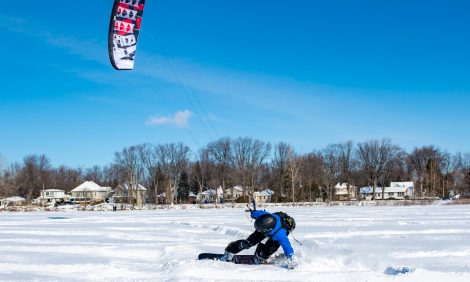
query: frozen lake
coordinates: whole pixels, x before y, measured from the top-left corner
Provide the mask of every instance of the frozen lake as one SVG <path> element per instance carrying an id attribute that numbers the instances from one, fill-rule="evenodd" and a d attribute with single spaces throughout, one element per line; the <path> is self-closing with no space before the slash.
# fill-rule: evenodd
<path id="1" fill-rule="evenodd" d="M 17 281 L 31 280 L 42 281 L 126 281 L 130 280 L 145 281 L 188 281 L 224 280 L 243 281 L 250 280 L 281 281 L 470 281 L 470 205 L 451 206 L 436 205 L 432 206 L 405 206 L 401 207 L 379 206 L 272 208 L 267 211 L 284 211 L 296 218 L 297 226 L 294 235 L 303 245 L 299 245 L 290 237 L 299 262 L 297 269 L 288 270 L 280 265 L 266 265 L 252 266 L 213 261 L 196 261 L 199 252 L 221 252 L 229 242 L 248 236 L 253 230 L 253 223 L 244 209 L 196 209 L 110 212 L 56 212 L 0 213 L 0 281 Z M 255 252 L 253 248 L 245 253 Z"/>

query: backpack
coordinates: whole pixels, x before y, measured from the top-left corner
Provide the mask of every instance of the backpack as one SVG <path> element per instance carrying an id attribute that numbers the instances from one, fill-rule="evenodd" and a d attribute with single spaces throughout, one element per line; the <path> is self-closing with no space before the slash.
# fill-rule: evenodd
<path id="1" fill-rule="evenodd" d="M 283 212 L 275 212 L 274 214 L 278 215 L 280 217 L 281 221 L 281 227 L 286 229 L 288 232 L 292 232 L 295 229 L 296 225 L 295 220 L 290 216 Z"/>

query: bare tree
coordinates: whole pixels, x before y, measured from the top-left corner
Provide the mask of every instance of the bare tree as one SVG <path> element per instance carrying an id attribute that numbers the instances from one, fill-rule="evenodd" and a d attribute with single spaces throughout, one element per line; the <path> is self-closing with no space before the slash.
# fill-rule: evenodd
<path id="1" fill-rule="evenodd" d="M 277 192 L 282 196 L 286 194 L 284 190 L 287 185 L 287 177 L 288 173 L 287 173 L 289 162 L 289 152 L 292 150 L 290 145 L 281 141 L 280 143 L 276 144 L 274 150 L 274 154 L 272 162 L 272 168 L 274 175 L 277 189 L 276 193 Z"/>
<path id="2" fill-rule="evenodd" d="M 339 182 L 345 182 L 347 183 L 347 187 L 348 195 L 350 195 L 350 190 L 352 179 L 352 170 L 355 164 L 354 161 L 353 157 L 354 145 L 352 141 L 348 141 L 338 145 L 340 153 L 341 181 Z"/>
<path id="3" fill-rule="evenodd" d="M 189 147 L 181 143 L 173 143 L 166 145 L 166 147 L 168 153 L 169 165 L 168 170 L 170 178 L 169 177 L 169 182 L 167 198 L 169 197 L 170 203 L 173 204 L 177 196 L 177 186 L 180 180 L 182 172 L 187 169 L 189 159 L 189 155 L 190 151 Z"/>
<path id="4" fill-rule="evenodd" d="M 457 153 L 455 157 L 455 171 L 456 169 L 455 176 L 455 185 L 456 191 L 454 192 L 461 193 L 470 192 L 470 153 Z"/>
<path id="5" fill-rule="evenodd" d="M 23 166 L 19 174 L 20 194 L 24 196 L 29 202 L 35 197 L 40 196 L 40 191 L 45 187 L 49 186 L 50 182 L 51 165 L 49 159 L 44 155 L 29 155 L 24 158 L 23 162 Z"/>
<path id="6" fill-rule="evenodd" d="M 328 198 L 329 202 L 333 200 L 333 194 L 334 186 L 336 182 L 339 178 L 341 171 L 341 149 L 339 144 L 329 144 L 326 148 L 322 150 L 322 158 L 324 170 L 324 180 L 326 185 Z"/>
<path id="7" fill-rule="evenodd" d="M 252 191 L 259 182 L 260 172 L 263 165 L 270 153 L 271 145 L 262 141 L 253 139 L 248 137 L 238 138 L 233 141 L 233 165 L 236 170 L 238 180 L 241 184 L 244 190 L 244 196 L 246 197 L 246 191 Z"/>
<path id="8" fill-rule="evenodd" d="M 82 179 L 81 171 L 79 169 L 75 169 L 64 166 L 60 166 L 59 168 L 52 170 L 52 176 L 51 174 L 52 182 L 52 188 L 62 189 L 68 192 L 79 185 Z M 103 174 L 106 175 L 106 173 Z"/>
<path id="9" fill-rule="evenodd" d="M 390 139 L 385 138 L 380 141 L 378 140 L 372 140 L 361 143 L 358 144 L 358 155 L 364 168 L 367 173 L 368 179 L 373 185 L 373 194 L 372 198 L 375 199 L 376 197 L 376 188 L 380 177 L 383 176 L 389 166 L 389 162 L 393 159 L 393 156 L 398 148 L 398 146 L 393 145 Z"/>
<path id="10" fill-rule="evenodd" d="M 208 173 L 209 173 L 210 166 L 209 149 L 207 148 L 203 148 L 199 150 L 196 162 L 193 166 L 193 177 L 197 184 L 201 202 L 202 204 L 202 196 L 203 188 L 205 187 L 209 177 Z"/>
<path id="11" fill-rule="evenodd" d="M 233 140 L 232 150 L 233 160 L 232 160 L 236 173 L 238 183 L 242 185 L 243 194 L 245 197 L 246 190 L 248 183 L 247 171 L 248 169 L 249 156 L 252 139 L 246 137 L 241 139 L 241 137 Z"/>
<path id="12" fill-rule="evenodd" d="M 120 152 L 115 152 L 115 163 L 119 165 L 123 172 L 125 176 L 126 180 L 128 184 L 128 203 L 133 205 L 136 204 L 137 196 L 138 186 L 143 177 L 144 170 L 139 152 L 139 148 L 136 146 L 132 146 L 127 148 L 125 148 Z"/>
<path id="13" fill-rule="evenodd" d="M 269 156 L 271 151 L 271 147 L 270 143 L 267 143 L 263 141 L 255 139 L 253 140 L 249 150 L 248 174 L 249 176 L 249 186 L 253 193 L 255 188 L 259 185 L 261 181 L 261 174 L 264 164 Z"/>
<path id="14" fill-rule="evenodd" d="M 309 201 L 312 202 L 314 198 L 320 196 L 319 186 L 321 182 L 324 177 L 323 172 L 323 163 L 321 153 L 317 152 L 313 152 L 306 155 L 302 156 L 302 164 L 300 167 L 300 173 L 302 178 L 303 186 L 307 191 Z"/>
<path id="15" fill-rule="evenodd" d="M 292 201 L 294 204 L 295 202 L 295 187 L 299 180 L 299 172 L 301 164 L 301 162 L 300 158 L 295 152 L 292 147 L 289 148 L 291 148 L 288 153 L 288 159 L 289 161 L 288 170 L 291 183 Z"/>
<path id="16" fill-rule="evenodd" d="M 458 159 L 447 152 L 445 152 L 442 156 L 442 160 L 440 164 L 440 168 L 442 173 L 442 192 L 441 197 L 444 199 L 451 189 L 451 185 L 454 184 L 454 178 L 456 177 L 458 165 Z"/>
<path id="17" fill-rule="evenodd" d="M 159 160 L 160 160 L 159 153 L 161 152 L 155 145 L 146 143 L 138 147 L 138 149 L 142 164 L 146 170 L 149 178 L 149 182 L 152 187 L 154 192 L 153 196 L 156 204 L 158 204 L 158 189 L 159 179 L 158 175 L 160 171 Z"/>
<path id="18" fill-rule="evenodd" d="M 434 190 L 437 180 L 437 176 L 440 163 L 442 159 L 441 153 L 437 147 L 431 146 L 425 146 L 420 148 L 415 148 L 408 156 L 407 162 L 410 170 L 419 184 L 420 188 L 420 197 L 424 197 L 425 193 L 429 196 Z M 427 191 L 424 189 L 427 188 Z"/>
<path id="19" fill-rule="evenodd" d="M 20 164 L 18 163 L 14 163 L 9 165 L 9 167 L 4 169 L 0 178 L 0 197 L 5 197 L 17 195 L 19 194 L 19 190 L 18 179 L 22 169 Z"/>
<path id="20" fill-rule="evenodd" d="M 93 181 L 99 184 L 99 185 L 103 185 L 104 181 L 104 176 L 101 167 L 95 165 L 91 168 L 86 169 L 83 178 L 87 181 Z"/>
<path id="21" fill-rule="evenodd" d="M 231 147 L 231 142 L 230 138 L 226 137 L 218 140 L 214 142 L 212 142 L 207 145 L 207 149 L 210 157 L 215 164 L 218 171 L 218 175 L 221 180 L 221 184 L 225 198 L 226 183 L 230 168 L 230 164 L 232 157 L 233 159 Z M 232 193 L 233 196 L 233 190 Z"/>

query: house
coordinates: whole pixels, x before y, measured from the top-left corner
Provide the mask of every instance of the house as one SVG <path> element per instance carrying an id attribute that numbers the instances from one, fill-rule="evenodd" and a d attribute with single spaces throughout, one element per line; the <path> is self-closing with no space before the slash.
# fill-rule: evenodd
<path id="1" fill-rule="evenodd" d="M 86 181 L 72 190 L 71 193 L 72 194 L 71 201 L 78 202 L 98 202 L 106 200 L 111 192 L 112 191 L 111 187 L 102 187 L 94 182 L 92 181 Z"/>
<path id="2" fill-rule="evenodd" d="M 220 187 L 216 189 L 212 189 L 210 188 L 205 191 L 202 192 L 202 196 L 199 192 L 196 199 L 201 203 L 222 203 L 224 200 L 223 195 L 223 191 L 221 187 Z"/>
<path id="3" fill-rule="evenodd" d="M 146 188 L 140 184 L 135 185 L 135 187 L 131 187 L 133 186 L 127 182 L 119 185 L 114 189 L 112 197 L 115 203 L 128 203 L 131 199 L 131 203 L 136 205 L 141 206 L 146 203 L 147 195 L 147 188 Z"/>
<path id="4" fill-rule="evenodd" d="M 11 197 L 0 199 L 0 207 L 12 206 L 16 206 L 23 205 L 26 203 L 26 199 L 22 197 L 16 196 L 12 197 Z"/>
<path id="5" fill-rule="evenodd" d="M 157 204 L 166 204 L 167 200 L 166 199 L 166 193 L 164 192 L 157 195 Z"/>
<path id="6" fill-rule="evenodd" d="M 356 187 L 352 185 L 349 185 L 349 190 L 348 187 L 348 183 L 337 183 L 334 188 L 334 195 L 335 199 L 340 200 L 349 200 L 356 199 Z"/>
<path id="7" fill-rule="evenodd" d="M 390 187 L 399 187 L 406 188 L 405 195 L 406 198 L 414 198 L 414 183 L 413 181 L 410 181 L 406 182 L 391 182 Z"/>
<path id="8" fill-rule="evenodd" d="M 206 189 L 208 190 L 201 192 L 203 193 L 198 193 L 197 198 L 201 203 L 213 203 L 215 202 L 217 197 L 216 190 L 214 189 Z"/>
<path id="9" fill-rule="evenodd" d="M 36 203 L 41 205 L 45 205 L 49 203 L 55 204 L 56 202 L 60 202 L 65 200 L 65 199 L 69 197 L 66 195 L 64 190 L 56 189 L 48 189 L 41 191 L 41 195 L 36 199 Z"/>
<path id="10" fill-rule="evenodd" d="M 243 196 L 243 188 L 240 186 L 234 186 L 234 187 L 226 189 L 225 192 L 228 201 L 229 200 L 235 200 Z"/>
<path id="11" fill-rule="evenodd" d="M 382 191 L 384 192 L 384 199 L 394 199 L 401 200 L 411 198 L 413 195 L 413 188 L 409 186 L 411 182 L 392 182 L 390 187 L 386 187 L 382 190 L 382 187 L 377 187 L 375 191 L 375 199 L 380 200 L 382 199 Z M 373 194 L 373 187 L 367 186 L 369 187 L 364 187 L 360 188 L 360 194 L 362 199 L 372 200 Z"/>
<path id="12" fill-rule="evenodd" d="M 190 192 L 188 196 L 188 203 L 191 204 L 196 204 L 197 202 L 197 195 L 195 193 L 191 192 Z"/>
<path id="13" fill-rule="evenodd" d="M 254 192 L 253 196 L 257 204 L 258 203 L 267 203 L 271 202 L 272 197 L 274 193 L 273 191 L 269 189 L 265 189 L 265 190 L 258 192 Z"/>

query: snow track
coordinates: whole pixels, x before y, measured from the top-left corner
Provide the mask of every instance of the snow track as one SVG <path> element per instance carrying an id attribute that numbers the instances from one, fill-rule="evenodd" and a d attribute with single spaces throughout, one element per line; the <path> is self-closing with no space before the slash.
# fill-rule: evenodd
<path id="1" fill-rule="evenodd" d="M 105 281 L 208 281 L 219 280 L 242 281 L 414 281 L 470 281 L 470 206 L 413 206 L 409 207 L 303 207 L 282 209 L 296 218 L 297 227 L 293 235 L 304 244 L 300 245 L 292 240 L 299 266 L 294 270 L 284 269 L 282 258 L 274 265 L 250 266 L 214 261 L 196 261 L 197 255 L 202 252 L 222 252 L 229 242 L 247 237 L 253 231 L 252 222 L 241 209 L 198 209 L 116 212 L 0 213 L 0 281 Z M 251 254 L 254 249 L 242 253 Z"/>

